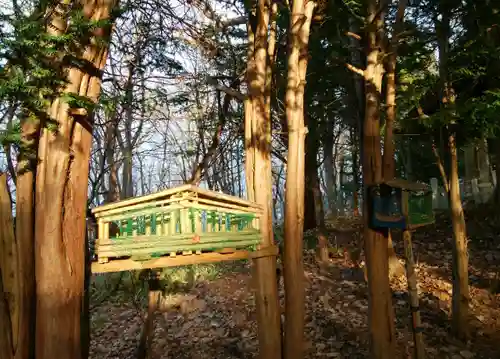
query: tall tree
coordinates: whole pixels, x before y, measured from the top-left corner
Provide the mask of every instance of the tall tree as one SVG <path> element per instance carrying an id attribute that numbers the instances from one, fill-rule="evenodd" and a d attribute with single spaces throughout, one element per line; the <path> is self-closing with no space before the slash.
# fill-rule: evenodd
<path id="1" fill-rule="evenodd" d="M 368 216 L 370 202 L 366 198 L 368 186 L 378 183 L 382 180 L 382 163 L 380 143 L 380 109 L 383 69 L 383 55 L 381 51 L 384 39 L 384 16 L 387 9 L 385 1 L 369 0 L 367 7 L 366 28 L 365 32 L 367 44 L 367 65 L 364 71 L 365 89 L 365 116 L 363 130 L 363 183 L 365 191 L 364 210 L 364 235 L 368 282 L 370 347 L 371 357 L 375 359 L 390 358 L 395 358 L 395 340 L 394 317 L 389 279 L 388 256 L 387 242 L 383 234 L 370 228 Z"/>
<path id="2" fill-rule="evenodd" d="M 285 235 L 284 258 L 285 304 L 285 340 L 284 349 L 285 359 L 303 358 L 303 344 L 305 308 L 304 303 L 305 298 L 303 276 L 303 242 L 304 208 L 305 144 L 306 129 L 304 125 L 304 94 L 308 57 L 308 43 L 313 12 L 316 5 L 315 1 L 294 0 L 292 4 L 289 27 L 289 34 L 286 103 L 286 111 L 288 134 L 288 149 L 285 200 Z"/>
<path id="3" fill-rule="evenodd" d="M 269 0 L 258 0 L 256 8 L 248 9 L 249 13 L 248 36 L 249 44 L 247 74 L 248 98 L 245 103 L 245 136 L 246 174 L 248 198 L 263 206 L 264 211 L 261 222 L 263 239 L 263 248 L 274 245 L 272 219 L 272 183 L 271 160 L 271 127 L 270 108 L 265 102 L 270 100 L 266 94 L 266 79 L 268 75 L 268 38 L 271 4 Z M 276 280 L 270 280 L 269 273 L 276 274 L 276 259 L 270 255 L 255 259 L 255 271 L 257 287 L 256 302 L 258 310 L 257 317 L 259 325 L 260 358 L 280 358 L 282 354 L 281 347 L 280 315 L 278 299 L 278 290 Z"/>
<path id="4" fill-rule="evenodd" d="M 41 359 L 59 357 L 80 358 L 84 352 L 81 348 L 80 321 L 82 302 L 84 296 L 85 226 L 87 194 L 88 168 L 92 138 L 92 111 L 100 92 L 100 77 L 107 58 L 108 39 L 111 31 L 115 1 L 84 0 L 80 2 L 57 2 L 48 9 L 38 7 L 35 26 L 42 32 L 39 39 L 47 45 L 46 52 L 13 53 L 11 57 L 14 71 L 6 74 L 9 82 L 30 86 L 30 81 L 39 80 L 32 89 L 24 92 L 34 96 L 19 97 L 22 111 L 21 132 L 22 141 L 18 163 L 16 219 L 16 233 L 18 264 L 25 266 L 19 276 L 19 285 L 23 288 L 16 304 L 20 321 L 13 343 L 22 343 L 22 351 L 13 346 L 9 357 Z M 34 65 L 47 68 L 43 71 L 29 73 L 26 66 Z M 29 38 L 20 41 L 19 46 L 29 44 Z M 32 62 L 25 62 L 22 56 L 31 56 Z M 19 96 L 19 91 L 13 91 L 14 96 Z"/>
<path id="5" fill-rule="evenodd" d="M 448 68 L 451 10 L 450 5 L 445 1 L 441 1 L 438 8 L 441 19 L 435 19 L 435 23 L 439 49 L 439 73 L 441 81 L 441 109 L 447 128 L 449 159 L 449 197 L 453 235 L 452 267 L 453 271 L 452 320 L 454 333 L 461 339 L 466 339 L 468 334 L 469 291 L 468 282 L 468 258 L 466 225 L 460 192 L 456 135 L 456 123 L 455 94 L 452 85 Z"/>
<path id="6" fill-rule="evenodd" d="M 386 111 L 384 141 L 383 164 L 383 177 L 385 181 L 392 180 L 395 176 L 395 155 L 394 132 L 394 127 L 396 120 L 396 74 L 397 52 L 404 23 L 404 15 L 408 0 L 399 0 L 392 36 L 388 46 L 388 53 L 386 67 Z M 389 271 L 390 275 L 403 275 L 404 269 L 396 256 L 390 229 L 387 236 L 389 253 Z"/>

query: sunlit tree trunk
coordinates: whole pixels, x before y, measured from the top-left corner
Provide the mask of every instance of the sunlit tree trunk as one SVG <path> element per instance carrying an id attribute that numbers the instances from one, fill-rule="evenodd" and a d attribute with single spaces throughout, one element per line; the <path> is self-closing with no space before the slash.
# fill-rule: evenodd
<path id="1" fill-rule="evenodd" d="M 249 21 L 247 25 L 248 41 L 247 62 L 246 77 L 247 85 L 249 88 L 248 95 L 244 103 L 245 131 L 245 165 L 246 187 L 247 199 L 251 201 L 255 201 L 254 171 L 255 171 L 255 147 L 253 143 L 252 132 L 252 127 L 254 124 L 254 108 L 253 103 L 254 95 L 251 86 L 255 73 L 255 26 L 253 23 L 253 18 L 254 14 L 249 16 Z M 249 11 L 254 12 L 254 8 Z"/>
<path id="2" fill-rule="evenodd" d="M 304 304 L 303 257 L 304 194 L 305 164 L 305 143 L 306 129 L 304 125 L 304 94 L 308 55 L 308 44 L 312 15 L 315 5 L 314 1 L 295 0 L 292 6 L 289 32 L 288 65 L 286 100 L 286 112 L 288 127 L 288 149 L 285 200 L 285 233 L 284 256 L 285 306 L 285 330 L 284 357 L 287 359 L 303 357 L 304 326 Z"/>
<path id="3" fill-rule="evenodd" d="M 249 9 L 250 13 L 248 27 L 249 42 L 247 72 L 248 98 L 245 102 L 245 128 L 246 182 L 248 199 L 261 204 L 264 210 L 261 220 L 262 242 L 262 247 L 274 245 L 272 218 L 272 184 L 271 161 L 271 121 L 269 107 L 266 102 L 270 99 L 266 95 L 266 79 L 269 75 L 267 58 L 268 48 L 268 32 L 270 13 L 270 2 L 266 0 L 258 0 L 256 9 Z M 275 279 L 276 273 L 276 261 L 275 257 L 266 256 L 254 259 L 256 294 L 257 318 L 259 327 L 260 359 L 281 358 L 281 345 L 280 316 L 277 283 Z"/>
<path id="4" fill-rule="evenodd" d="M 452 268 L 453 287 L 452 304 L 452 322 L 453 330 L 456 336 L 461 339 L 466 339 L 468 335 L 469 291 L 468 282 L 468 255 L 466 225 L 460 193 L 457 150 L 455 134 L 450 130 L 448 137 L 448 146 L 450 166 L 449 171 L 449 196 L 453 235 Z M 442 88 L 442 109 L 447 123 L 449 122 L 452 126 L 456 126 L 452 117 L 454 114 L 455 98 L 454 91 L 451 85 L 448 70 L 449 39 L 450 33 L 450 11 L 445 5 L 440 8 L 442 19 L 436 21 L 436 26 L 438 38 L 440 64 L 439 69 Z"/>
<path id="5" fill-rule="evenodd" d="M 391 291 L 389 282 L 387 241 L 380 233 L 371 229 L 369 225 L 368 214 L 368 202 L 365 196 L 364 205 L 364 231 L 365 251 L 367 266 L 369 313 L 370 357 L 376 359 L 390 359 L 395 358 L 395 339 L 394 319 Z M 366 32 L 367 40 L 367 65 L 364 72 L 365 82 L 365 94 L 366 98 L 363 134 L 363 179 L 366 196 L 368 186 L 382 181 L 382 163 L 380 143 L 380 109 L 381 85 L 383 72 L 381 46 L 383 39 L 384 15 L 385 10 L 382 2 L 375 0 L 369 0 L 368 5 L 367 28 Z"/>
<path id="6" fill-rule="evenodd" d="M 404 14 L 408 0 L 400 0 L 399 2 L 394 29 L 389 48 L 389 54 L 386 69 L 386 117 L 384 138 L 383 169 L 383 176 L 384 180 L 392 180 L 395 176 L 395 160 L 394 129 L 394 125 L 396 121 L 396 70 L 398 45 L 404 19 Z M 395 275 L 399 276 L 404 274 L 404 269 L 402 265 L 399 261 L 396 255 L 390 229 L 387 238 L 388 242 L 389 260 L 389 270 L 390 276 Z"/>
<path id="7" fill-rule="evenodd" d="M 361 139 L 363 134 L 363 129 L 365 106 L 365 92 L 362 78 L 354 74 L 352 81 L 352 91 L 348 94 L 353 110 L 353 122 L 350 127 L 350 135 L 352 150 L 353 172 L 353 180 L 354 184 L 353 195 L 353 206 L 354 216 L 359 216 L 359 196 L 360 188 L 359 169 L 361 165 L 362 159 L 363 144 Z M 349 36 L 350 57 L 352 65 L 362 69 L 361 47 L 367 41 L 359 35 L 359 28 L 352 16 L 349 20 L 349 29 L 352 36 Z"/>
<path id="8" fill-rule="evenodd" d="M 56 99 L 51 106 L 49 112 L 58 124 L 57 130 L 42 129 L 38 149 L 38 164 L 36 169 L 35 198 L 35 240 L 36 308 L 35 359 L 71 358 L 78 359 L 82 356 L 80 329 L 80 319 L 84 287 L 84 270 L 85 226 L 89 161 L 92 138 L 92 126 L 90 114 L 72 115 L 68 105 L 60 99 Z M 96 101 L 100 93 L 100 79 L 91 74 L 72 67 L 68 72 L 68 84 L 64 92 L 76 93 Z M 107 55 L 107 40 L 112 26 L 105 26 L 94 30 L 93 45 L 83 49 L 82 57 L 101 72 L 105 64 Z M 115 5 L 115 1 L 89 1 L 83 1 L 83 15 L 95 21 L 109 19 L 111 10 Z M 59 19 L 60 24 L 64 24 L 65 19 Z"/>

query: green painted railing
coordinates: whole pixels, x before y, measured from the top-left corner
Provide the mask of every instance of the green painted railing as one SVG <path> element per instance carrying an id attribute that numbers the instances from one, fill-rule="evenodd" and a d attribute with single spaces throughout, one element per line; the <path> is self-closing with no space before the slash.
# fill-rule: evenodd
<path id="1" fill-rule="evenodd" d="M 261 232 L 256 226 L 256 214 L 250 213 L 235 213 L 202 209 L 194 207 L 182 208 L 150 207 L 101 217 L 103 221 L 109 222 L 112 229 L 108 241 L 103 241 L 99 244 L 97 252 L 99 257 L 118 257 L 129 256 L 138 260 L 145 259 L 166 254 L 175 254 L 188 251 L 195 252 L 213 251 L 227 248 L 242 249 L 240 248 L 251 249 L 261 242 Z"/>

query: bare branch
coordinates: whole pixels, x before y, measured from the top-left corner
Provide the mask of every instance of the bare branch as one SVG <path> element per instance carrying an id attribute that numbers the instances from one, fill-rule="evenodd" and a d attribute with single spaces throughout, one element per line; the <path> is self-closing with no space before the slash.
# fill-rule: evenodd
<path id="1" fill-rule="evenodd" d="M 359 75 L 363 77 L 364 77 L 364 70 L 361 69 L 351 64 L 347 63 L 346 62 L 346 67 L 350 70 Z"/>

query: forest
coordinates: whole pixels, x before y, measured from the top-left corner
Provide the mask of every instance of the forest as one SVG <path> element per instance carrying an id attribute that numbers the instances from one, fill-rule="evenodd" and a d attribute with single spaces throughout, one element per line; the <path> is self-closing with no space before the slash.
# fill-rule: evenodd
<path id="1" fill-rule="evenodd" d="M 500 2 L 485 0 L 0 0 L 0 359 L 93 359 L 220 358 L 303 359 L 307 358 L 442 359 L 500 358 L 500 214 L 500 187 L 496 175 L 500 161 Z"/>

